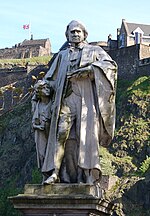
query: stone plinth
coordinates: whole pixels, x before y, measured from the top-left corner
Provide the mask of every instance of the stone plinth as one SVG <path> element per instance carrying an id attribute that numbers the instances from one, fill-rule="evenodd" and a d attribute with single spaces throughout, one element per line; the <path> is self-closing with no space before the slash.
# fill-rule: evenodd
<path id="1" fill-rule="evenodd" d="M 93 185 L 83 184 L 54 184 L 50 185 L 26 185 L 25 188 L 24 194 L 20 194 L 16 196 L 8 198 L 13 202 L 15 208 L 19 210 L 26 216 L 85 216 L 92 215 L 90 216 L 102 215 L 100 216 L 106 215 L 110 215 L 111 211 L 111 207 L 109 203 L 103 200 L 102 193 L 101 189 Z"/>
<path id="2" fill-rule="evenodd" d="M 110 190 L 112 187 L 113 186 L 115 185 L 119 178 L 117 176 L 107 175 L 102 175 L 101 181 L 100 185 L 101 183 L 101 188 L 105 190 L 106 192 L 106 190 Z"/>

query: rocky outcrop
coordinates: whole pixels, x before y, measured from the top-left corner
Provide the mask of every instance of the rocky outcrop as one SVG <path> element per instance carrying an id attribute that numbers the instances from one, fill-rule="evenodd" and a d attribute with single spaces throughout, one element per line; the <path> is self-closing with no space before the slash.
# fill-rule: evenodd
<path id="1" fill-rule="evenodd" d="M 6 182 L 9 178 L 9 181 L 14 181 L 14 176 L 15 178 L 15 184 L 17 184 L 21 187 L 27 180 L 31 179 L 32 171 L 33 166 L 36 165 L 36 161 L 34 139 L 33 132 L 31 126 L 31 119 L 30 104 L 31 103 L 27 102 L 16 108 L 14 110 L 1 116 L 0 121 L 0 147 L 1 145 L 0 152 L 0 173 L 1 171 L 0 180 L 0 186 L 4 186 Z"/>

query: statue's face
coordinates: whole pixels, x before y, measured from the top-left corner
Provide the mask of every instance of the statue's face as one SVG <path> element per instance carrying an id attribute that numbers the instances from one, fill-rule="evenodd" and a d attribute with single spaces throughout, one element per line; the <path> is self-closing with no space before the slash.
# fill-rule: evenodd
<path id="1" fill-rule="evenodd" d="M 46 84 L 42 87 L 41 91 L 41 95 L 44 96 L 49 96 L 50 94 L 50 89 L 48 85 Z"/>
<path id="2" fill-rule="evenodd" d="M 68 34 L 69 42 L 72 43 L 78 44 L 79 43 L 83 41 L 84 41 L 85 35 L 84 37 L 84 33 L 80 26 L 79 26 L 76 24 L 71 24 L 69 27 Z"/>
<path id="3" fill-rule="evenodd" d="M 48 85 L 46 84 L 42 86 L 40 86 L 37 90 L 37 96 L 42 97 L 46 97 L 50 95 L 50 89 Z"/>

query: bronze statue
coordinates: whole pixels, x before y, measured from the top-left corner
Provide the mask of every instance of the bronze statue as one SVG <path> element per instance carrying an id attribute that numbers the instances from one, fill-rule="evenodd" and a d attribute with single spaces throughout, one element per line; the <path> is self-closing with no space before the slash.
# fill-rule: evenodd
<path id="1" fill-rule="evenodd" d="M 57 182 L 76 183 L 87 183 L 92 184 L 100 180 L 101 172 L 99 157 L 99 145 L 105 146 L 107 147 L 113 138 L 115 125 L 115 97 L 117 73 L 117 68 L 116 64 L 106 52 L 101 47 L 88 44 L 87 40 L 88 33 L 85 27 L 82 23 L 73 20 L 69 24 L 66 30 L 67 46 L 58 53 L 51 65 L 49 70 L 45 76 L 44 80 L 48 81 L 50 88 L 54 90 L 53 97 L 53 106 L 49 131 L 49 135 L 46 150 L 44 162 L 42 168 L 42 172 L 50 176 L 44 181 L 45 184 L 49 184 Z"/>

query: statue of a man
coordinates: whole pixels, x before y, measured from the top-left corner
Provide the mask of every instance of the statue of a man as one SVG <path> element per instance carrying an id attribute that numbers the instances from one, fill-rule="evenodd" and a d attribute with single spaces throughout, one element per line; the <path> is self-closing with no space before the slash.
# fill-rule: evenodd
<path id="1" fill-rule="evenodd" d="M 70 145 L 74 152 L 77 156 L 76 161 L 76 180 L 73 182 L 82 183 L 80 182 L 92 184 L 100 179 L 101 171 L 99 159 L 99 145 L 106 146 L 110 143 L 114 135 L 115 121 L 115 97 L 117 70 L 116 64 L 106 52 L 101 47 L 88 44 L 86 40 L 88 33 L 85 27 L 82 23 L 73 20 L 68 25 L 66 31 L 66 37 L 68 42 L 68 46 L 59 52 L 51 65 L 49 70 L 44 78 L 49 82 L 50 87 L 54 89 L 54 101 L 47 147 L 45 159 L 42 168 L 42 173 L 49 173 L 49 177 L 45 182 L 45 184 L 50 184 L 61 180 L 60 172 L 67 142 L 72 141 Z M 71 166 L 71 162 L 65 166 L 67 167 Z M 71 175 L 68 171 L 67 176 Z"/>

